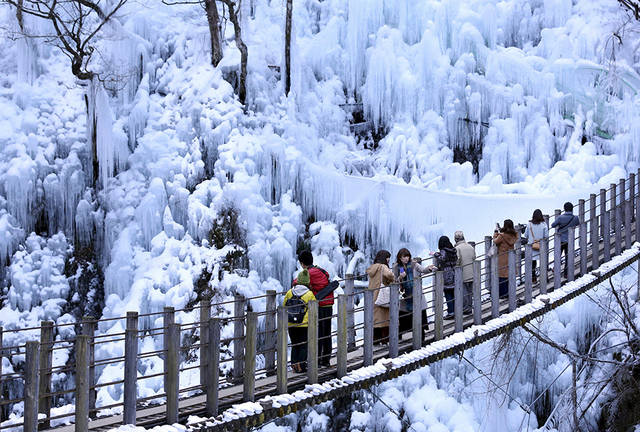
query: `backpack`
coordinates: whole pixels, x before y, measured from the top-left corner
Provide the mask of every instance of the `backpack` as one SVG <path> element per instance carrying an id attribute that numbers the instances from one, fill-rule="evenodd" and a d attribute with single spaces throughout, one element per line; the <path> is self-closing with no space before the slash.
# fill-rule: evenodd
<path id="1" fill-rule="evenodd" d="M 303 301 L 301 297 L 292 292 L 292 297 L 286 301 L 285 306 L 287 311 L 288 319 L 289 324 L 299 324 L 303 323 L 307 310 L 307 304 Z"/>

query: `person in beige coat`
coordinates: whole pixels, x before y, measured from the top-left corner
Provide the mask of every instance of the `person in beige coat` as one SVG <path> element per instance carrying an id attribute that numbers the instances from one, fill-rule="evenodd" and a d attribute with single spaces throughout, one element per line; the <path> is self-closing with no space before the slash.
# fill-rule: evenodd
<path id="1" fill-rule="evenodd" d="M 379 306 L 375 304 L 380 291 L 380 287 L 389 285 L 394 282 L 394 277 L 393 273 L 389 267 L 389 260 L 391 256 L 390 252 L 385 250 L 380 250 L 376 255 L 374 262 L 367 270 L 369 278 L 369 289 L 374 291 L 374 307 L 373 316 L 374 338 L 374 345 L 388 342 L 390 314 L 388 307 Z"/>
<path id="2" fill-rule="evenodd" d="M 472 293 L 474 273 L 473 265 L 476 258 L 476 255 L 474 247 L 465 241 L 464 233 L 461 231 L 456 231 L 454 235 L 455 247 L 458 259 L 457 265 L 462 268 L 463 286 L 463 311 L 466 315 L 472 312 Z"/>

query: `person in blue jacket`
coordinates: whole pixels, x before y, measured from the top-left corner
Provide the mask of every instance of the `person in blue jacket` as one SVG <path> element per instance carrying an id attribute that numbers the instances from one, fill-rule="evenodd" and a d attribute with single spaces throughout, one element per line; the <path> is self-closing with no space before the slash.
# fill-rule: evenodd
<path id="1" fill-rule="evenodd" d="M 566 279 L 567 275 L 567 264 L 568 244 L 569 240 L 568 235 L 568 229 L 571 227 L 577 227 L 580 223 L 579 218 L 573 214 L 573 204 L 567 201 L 564 205 L 564 213 L 558 216 L 552 224 L 551 227 L 556 229 L 556 232 L 560 235 L 561 243 L 561 254 L 564 255 L 565 262 L 564 266 L 563 275 Z M 570 240 L 574 242 L 574 239 Z"/>

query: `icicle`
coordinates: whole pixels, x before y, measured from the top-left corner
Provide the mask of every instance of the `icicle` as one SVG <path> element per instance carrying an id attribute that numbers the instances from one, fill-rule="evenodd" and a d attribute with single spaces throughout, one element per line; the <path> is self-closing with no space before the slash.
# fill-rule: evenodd
<path id="1" fill-rule="evenodd" d="M 143 236 L 143 242 L 146 248 L 150 248 L 152 238 L 163 229 L 163 216 L 167 201 L 166 193 L 163 181 L 159 178 L 154 178 L 151 182 L 147 193 L 136 209 L 136 218 Z"/>

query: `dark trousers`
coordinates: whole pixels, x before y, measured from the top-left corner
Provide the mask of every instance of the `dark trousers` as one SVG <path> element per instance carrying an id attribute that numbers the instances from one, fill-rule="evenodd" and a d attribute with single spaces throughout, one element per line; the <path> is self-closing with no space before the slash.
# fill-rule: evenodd
<path id="1" fill-rule="evenodd" d="M 454 313 L 454 298 L 455 300 L 454 293 L 454 289 L 451 289 L 445 288 L 444 291 L 445 300 L 447 309 L 447 314 L 449 315 L 453 315 Z"/>
<path id="2" fill-rule="evenodd" d="M 308 329 L 307 327 L 290 327 L 288 329 L 289 336 L 291 344 L 291 363 L 293 364 L 300 363 L 303 369 L 306 369 L 307 359 L 307 351 Z"/>
<path id="3" fill-rule="evenodd" d="M 319 313 L 318 334 L 319 341 L 318 342 L 318 347 L 319 365 L 328 365 L 331 357 L 332 352 L 331 323 L 332 312 L 333 306 L 323 306 L 318 308 Z"/>
<path id="4" fill-rule="evenodd" d="M 374 345 L 383 344 L 388 343 L 389 339 L 389 328 L 388 326 L 386 327 L 374 327 L 373 332 L 373 341 Z"/>
<path id="5" fill-rule="evenodd" d="M 399 318 L 399 334 L 401 335 L 406 332 L 411 332 L 413 328 L 413 311 L 400 311 Z M 421 314 L 422 318 L 423 338 L 428 328 L 428 324 L 427 319 L 426 310 L 422 310 Z"/>
<path id="6" fill-rule="evenodd" d="M 473 291 L 473 283 L 472 281 L 470 282 L 463 282 L 463 311 L 466 312 L 470 312 L 472 309 L 472 303 L 473 299 L 472 295 Z"/>
<path id="7" fill-rule="evenodd" d="M 508 295 L 508 278 L 499 277 L 499 297 L 507 297 Z"/>

